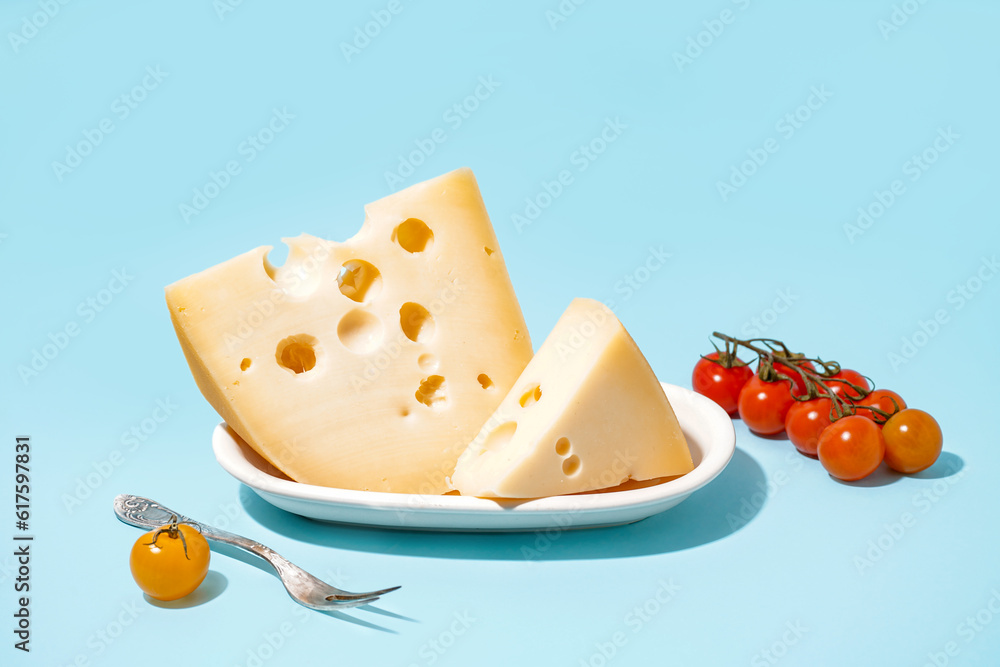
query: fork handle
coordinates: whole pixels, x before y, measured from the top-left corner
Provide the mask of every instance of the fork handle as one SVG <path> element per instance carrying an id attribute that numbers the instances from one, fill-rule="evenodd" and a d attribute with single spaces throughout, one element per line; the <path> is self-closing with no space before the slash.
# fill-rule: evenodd
<path id="1" fill-rule="evenodd" d="M 178 522 L 185 522 L 196 526 L 206 539 L 231 545 L 251 553 L 265 560 L 280 574 L 290 563 L 278 553 L 257 541 L 195 521 L 148 498 L 126 494 L 120 494 L 114 500 L 114 510 L 116 515 L 122 522 L 135 527 L 151 530 L 169 524 L 174 515 Z"/>

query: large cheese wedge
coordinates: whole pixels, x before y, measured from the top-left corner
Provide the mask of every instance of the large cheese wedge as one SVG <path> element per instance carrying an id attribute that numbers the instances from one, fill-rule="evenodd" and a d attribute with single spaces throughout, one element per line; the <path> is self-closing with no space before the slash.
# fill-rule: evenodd
<path id="1" fill-rule="evenodd" d="M 458 456 L 493 411 L 530 359 L 533 347 L 474 176 L 469 169 L 461 169 L 403 190 L 367 206 L 364 224 L 354 237 L 340 244 L 305 235 L 285 240 L 291 250 L 284 266 L 274 268 L 267 259 L 270 247 L 261 247 L 168 286 L 165 296 L 177 335 L 199 389 L 219 414 L 250 446 L 296 482 L 358 490 L 435 494 L 444 493 Z"/>
<path id="2" fill-rule="evenodd" d="M 686 474 L 693 469 L 691 454 L 670 403 L 644 356 L 614 314 L 604 305 L 588 298 L 574 300 L 493 415 L 459 459 L 451 483 L 461 494 L 484 497 L 533 498 L 590 491 L 617 485 L 629 479 L 642 480 Z"/>

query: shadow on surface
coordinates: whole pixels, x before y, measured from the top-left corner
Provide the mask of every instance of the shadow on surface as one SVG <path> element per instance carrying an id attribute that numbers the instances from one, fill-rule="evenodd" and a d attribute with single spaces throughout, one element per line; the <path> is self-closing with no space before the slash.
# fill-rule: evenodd
<path id="1" fill-rule="evenodd" d="M 961 472 L 964 468 L 965 464 L 963 459 L 959 456 L 951 452 L 942 452 L 937 461 L 931 467 L 910 476 L 917 479 L 941 479 L 953 476 Z"/>
<path id="2" fill-rule="evenodd" d="M 773 441 L 789 441 L 789 438 L 786 432 L 783 430 L 776 434 L 763 434 L 754 432 L 750 432 L 757 438 L 764 440 Z"/>
<path id="3" fill-rule="evenodd" d="M 570 530 L 553 529 L 518 533 L 466 533 L 422 532 L 327 523 L 304 518 L 272 506 L 244 485 L 240 487 L 240 501 L 248 515 L 272 531 L 302 542 L 362 552 L 400 554 L 423 557 L 511 560 L 562 560 L 628 557 L 680 551 L 710 543 L 734 533 L 752 520 L 763 505 L 757 501 L 766 485 L 765 476 L 758 462 L 738 447 L 731 462 L 716 479 L 674 508 L 636 523 L 616 527 Z"/>
<path id="4" fill-rule="evenodd" d="M 364 611 L 389 617 L 415 622 L 414 619 L 383 610 L 373 605 L 363 605 L 342 611 L 332 610 L 324 612 L 317 611 L 317 613 L 360 626 L 398 635 L 396 631 L 384 627 L 352 616 L 344 612 Z M 235 559 L 262 570 L 273 577 L 276 590 L 281 590 L 282 584 L 274 568 L 261 558 L 231 545 L 219 542 L 211 541 L 210 548 L 215 552 Z M 158 606 L 178 605 L 174 603 L 164 603 L 147 597 L 147 601 Z M 226 581 L 223 575 L 210 571 L 206 578 L 206 584 L 214 573 Z M 241 501 L 244 490 L 255 496 L 247 487 L 241 485 Z M 195 596 L 206 586 L 203 584 L 188 598 Z M 177 604 L 184 601 L 178 599 Z M 221 588 L 225 589 L 225 582 Z M 200 604 L 208 599 L 196 603 Z"/>
<path id="5" fill-rule="evenodd" d="M 891 469 L 883 462 L 874 473 L 863 479 L 851 482 L 839 480 L 831 476 L 833 480 L 843 485 L 869 488 L 889 485 L 907 477 L 915 479 L 931 480 L 948 478 L 961 472 L 965 466 L 962 458 L 952 452 L 942 452 L 936 462 L 928 468 L 920 472 L 908 475 L 901 474 Z"/>
<path id="6" fill-rule="evenodd" d="M 847 486 L 871 488 L 884 486 L 895 483 L 904 476 L 892 470 L 883 462 L 879 466 L 875 471 L 868 476 L 862 479 L 853 481 L 848 481 L 842 480 L 830 475 L 829 478 L 839 484 Z"/>
<path id="7" fill-rule="evenodd" d="M 332 610 L 326 611 L 315 611 L 319 614 L 355 625 L 389 634 L 399 635 L 398 631 L 373 623 L 363 620 L 344 612 L 351 612 L 359 610 L 373 611 L 378 612 L 377 608 L 370 605 L 364 605 L 343 611 Z"/>
<path id="8" fill-rule="evenodd" d="M 209 570 L 204 580 L 195 591 L 180 599 L 169 601 L 157 600 L 144 593 L 145 601 L 154 606 L 167 609 L 181 609 L 195 607 L 213 600 L 224 592 L 228 585 L 228 579 L 222 574 L 214 570 Z"/>

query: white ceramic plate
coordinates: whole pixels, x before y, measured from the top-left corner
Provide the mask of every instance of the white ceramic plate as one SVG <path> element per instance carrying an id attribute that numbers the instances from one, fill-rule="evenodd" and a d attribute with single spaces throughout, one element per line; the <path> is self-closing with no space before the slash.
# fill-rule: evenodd
<path id="1" fill-rule="evenodd" d="M 730 417 L 711 400 L 688 389 L 664 383 L 663 387 L 674 409 L 690 447 L 696 469 L 687 475 L 654 484 L 628 483 L 611 491 L 554 497 L 524 501 L 499 501 L 454 495 L 398 494 L 337 489 L 298 483 L 290 480 L 259 456 L 224 423 L 217 426 L 213 434 L 213 448 L 217 459 L 224 469 L 252 489 L 264 500 L 281 509 L 310 518 L 334 522 L 407 529 L 453 531 L 525 531 L 609 526 L 633 522 L 672 508 L 719 475 L 732 458 L 735 448 L 735 433 Z"/>

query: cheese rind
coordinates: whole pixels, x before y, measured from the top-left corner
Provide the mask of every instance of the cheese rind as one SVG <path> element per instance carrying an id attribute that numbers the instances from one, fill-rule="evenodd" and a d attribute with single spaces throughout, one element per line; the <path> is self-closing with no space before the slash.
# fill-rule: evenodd
<path id="1" fill-rule="evenodd" d="M 629 479 L 642 480 L 686 474 L 693 469 L 690 452 L 675 415 L 657 378 L 629 334 L 609 309 L 593 299 L 574 300 L 500 405 L 459 459 L 451 483 L 463 495 L 506 498 L 534 498 L 589 491 L 615 486 Z"/>
<path id="2" fill-rule="evenodd" d="M 495 408 L 531 357 L 531 343 L 501 253 L 472 172 L 462 168 L 367 205 L 364 225 L 354 237 L 340 244 L 307 235 L 285 240 L 290 249 L 286 264 L 274 268 L 267 259 L 270 247 L 260 247 L 167 287 L 165 295 L 177 336 L 200 390 L 228 424 L 260 454 L 295 481 L 347 489 L 434 494 L 444 493 L 457 457 Z M 490 389 L 478 378 L 488 376 Z"/>

